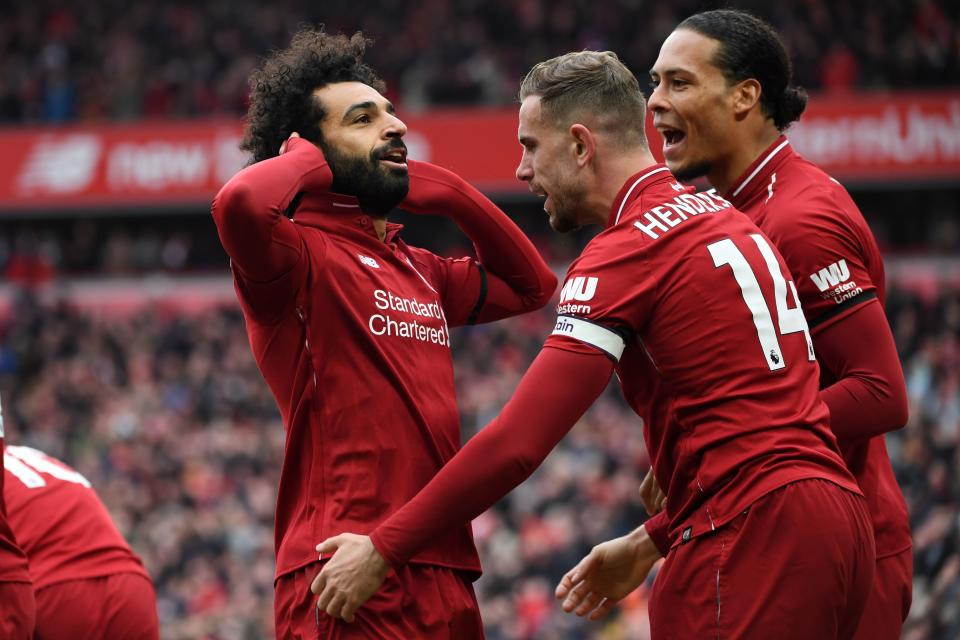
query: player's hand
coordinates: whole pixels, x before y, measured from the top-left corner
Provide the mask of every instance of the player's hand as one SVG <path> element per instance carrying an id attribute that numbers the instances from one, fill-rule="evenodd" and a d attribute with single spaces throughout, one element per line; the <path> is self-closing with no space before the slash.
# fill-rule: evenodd
<path id="1" fill-rule="evenodd" d="M 330 553 L 334 554 L 311 584 L 311 591 L 318 596 L 317 607 L 331 616 L 353 623 L 355 613 L 381 586 L 390 568 L 374 546 L 368 536 L 345 533 L 328 539 L 317 545 L 316 550 L 321 554 Z"/>
<path id="2" fill-rule="evenodd" d="M 644 582 L 653 566 L 661 557 L 655 545 L 646 533 L 643 526 L 628 535 L 605 542 L 597 546 L 562 578 L 555 591 L 556 597 L 561 600 L 564 611 L 595 621 L 606 615 L 619 602 Z"/>
<path id="3" fill-rule="evenodd" d="M 289 141 L 292 139 L 301 137 L 298 132 L 292 132 L 289 136 L 281 145 L 278 152 L 278 155 L 282 155 L 287 149 Z"/>
<path id="4" fill-rule="evenodd" d="M 642 482 L 639 490 L 641 500 L 648 514 L 652 516 L 663 509 L 666 503 L 666 496 L 659 486 L 654 475 L 652 466 Z"/>

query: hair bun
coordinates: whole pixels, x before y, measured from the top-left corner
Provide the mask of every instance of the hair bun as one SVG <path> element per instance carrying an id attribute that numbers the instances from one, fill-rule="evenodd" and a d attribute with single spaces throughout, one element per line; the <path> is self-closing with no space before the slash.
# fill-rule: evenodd
<path id="1" fill-rule="evenodd" d="M 782 93 L 774 120 L 776 127 L 782 131 L 795 121 L 799 120 L 806 107 L 808 98 L 806 90 L 800 87 L 788 86 Z"/>

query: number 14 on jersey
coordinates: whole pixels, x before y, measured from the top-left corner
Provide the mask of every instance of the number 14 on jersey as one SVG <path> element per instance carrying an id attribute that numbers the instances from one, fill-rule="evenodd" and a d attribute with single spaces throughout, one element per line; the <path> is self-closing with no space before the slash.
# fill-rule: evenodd
<path id="1" fill-rule="evenodd" d="M 782 369 L 786 364 L 770 312 L 753 269 L 741 251 L 731 239 L 727 238 L 707 245 L 716 267 L 730 266 L 745 303 L 751 313 L 764 358 L 771 371 Z M 793 281 L 786 281 L 775 256 L 766 239 L 761 234 L 749 234 L 757 246 L 773 281 L 780 335 L 802 332 L 806 340 L 809 361 L 815 361 L 813 346 L 807 323 L 802 311 Z M 795 303 L 793 308 L 788 307 L 786 298 L 788 285 Z"/>

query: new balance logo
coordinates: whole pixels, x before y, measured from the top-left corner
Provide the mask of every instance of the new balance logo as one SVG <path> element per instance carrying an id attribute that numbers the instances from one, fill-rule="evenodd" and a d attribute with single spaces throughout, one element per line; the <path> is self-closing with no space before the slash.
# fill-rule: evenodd
<path id="1" fill-rule="evenodd" d="M 360 254 L 358 254 L 359 261 L 363 264 L 369 267 L 379 269 L 380 267 L 377 261 L 373 258 Z"/>
<path id="2" fill-rule="evenodd" d="M 95 177 L 102 149 L 101 139 L 95 135 L 81 134 L 62 136 L 45 136 L 40 139 L 32 150 L 18 178 L 18 188 L 21 193 L 34 193 L 38 192 L 56 195 L 81 192 L 89 186 Z"/>
<path id="3" fill-rule="evenodd" d="M 843 258 L 837 262 L 830 264 L 828 267 L 821 269 L 817 273 L 809 275 L 811 279 L 821 292 L 825 292 L 828 288 L 835 287 L 849 279 L 850 273 L 847 264 Z"/>
<path id="4" fill-rule="evenodd" d="M 571 301 L 587 301 L 592 299 L 595 295 L 598 282 L 598 278 L 594 277 L 575 277 L 574 279 L 566 281 L 561 291 L 560 303 L 562 304 Z"/>

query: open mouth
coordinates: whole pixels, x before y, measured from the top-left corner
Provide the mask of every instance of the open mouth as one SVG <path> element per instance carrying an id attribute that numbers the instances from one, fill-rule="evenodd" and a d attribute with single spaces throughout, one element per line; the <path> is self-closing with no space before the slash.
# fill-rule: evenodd
<path id="1" fill-rule="evenodd" d="M 393 165 L 398 168 L 406 168 L 407 166 L 406 162 L 407 152 L 405 148 L 401 148 L 392 148 L 381 156 L 380 161 L 385 164 L 389 165 Z"/>
<path id="2" fill-rule="evenodd" d="M 661 127 L 657 129 L 661 134 L 664 140 L 664 149 L 665 151 L 670 148 L 680 144 L 685 138 L 686 134 L 681 130 L 669 127 Z"/>
<path id="3" fill-rule="evenodd" d="M 536 188 L 531 188 L 531 192 L 535 195 L 539 197 L 544 199 L 543 206 L 544 211 L 549 212 L 547 207 L 550 200 L 549 194 L 545 191 L 538 187 Z"/>

